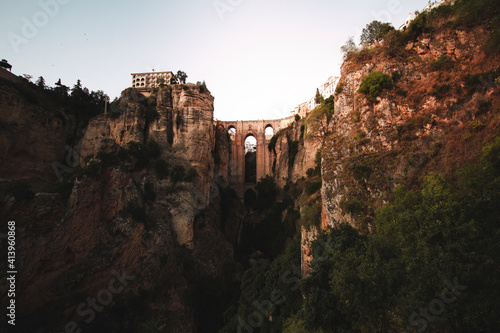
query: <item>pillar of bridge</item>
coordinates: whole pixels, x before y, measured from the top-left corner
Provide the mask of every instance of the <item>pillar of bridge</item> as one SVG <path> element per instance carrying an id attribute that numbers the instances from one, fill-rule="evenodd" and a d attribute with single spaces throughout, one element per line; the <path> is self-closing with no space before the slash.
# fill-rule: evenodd
<path id="1" fill-rule="evenodd" d="M 241 128 L 237 128 L 237 132 L 234 140 L 231 145 L 232 151 L 231 157 L 232 161 L 231 166 L 231 182 L 235 191 L 236 191 L 238 198 L 243 199 L 244 195 L 245 171 L 245 158 L 244 137 Z"/>
<path id="2" fill-rule="evenodd" d="M 266 167 L 265 169 L 266 163 L 266 151 L 267 147 L 265 137 L 265 133 L 259 129 L 256 139 L 257 140 L 256 161 L 256 172 L 257 178 L 256 176 L 257 183 L 262 178 L 266 176 Z"/>

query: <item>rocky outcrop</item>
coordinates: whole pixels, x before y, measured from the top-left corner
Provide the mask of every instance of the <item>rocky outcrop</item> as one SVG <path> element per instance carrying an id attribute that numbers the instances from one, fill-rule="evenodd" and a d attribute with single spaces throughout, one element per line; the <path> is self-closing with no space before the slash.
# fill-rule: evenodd
<path id="1" fill-rule="evenodd" d="M 39 192 L 35 182 L 30 183 L 36 195 L 32 199 L 7 196 L 0 207 L 0 215 L 16 221 L 17 231 L 24 236 L 19 240 L 18 315 L 22 331 L 64 331 L 67 322 L 84 330 L 115 331 L 134 331 L 142 324 L 159 320 L 170 330 L 176 329 L 181 332 L 196 332 L 198 320 L 221 320 L 224 304 L 231 298 L 232 286 L 241 276 L 241 270 L 233 264 L 233 228 L 222 227 L 219 194 L 215 178 L 227 179 L 228 150 L 224 148 L 224 137 L 216 139 L 222 146 L 215 148 L 216 136 L 213 121 L 213 98 L 208 91 L 200 92 L 198 85 L 165 86 L 147 98 L 132 89 L 124 91 L 119 103 L 111 115 L 99 115 L 90 121 L 72 155 L 80 160 L 80 165 L 65 172 L 76 177 L 75 184 L 63 182 L 60 186 L 73 186 L 68 199 L 59 194 Z M 66 158 L 65 140 L 66 127 L 50 132 L 48 128 L 39 146 L 57 152 L 48 162 Z M 161 159 L 169 171 L 181 166 L 187 171 L 193 166 L 197 174 L 188 180 L 161 176 L 156 169 Z M 127 148 L 132 141 L 136 149 L 144 149 L 151 138 L 158 143 L 159 154 L 142 161 Z M 29 128 L 32 115 L 27 101 L 13 91 L 10 100 L 19 99 L 19 105 L 28 110 L 19 109 L 16 124 Z M 44 173 L 29 164 L 26 170 L 18 171 L 21 178 L 31 175 L 44 178 Z M 5 112 L 5 105 L 12 103 L 2 99 L 2 121 L 15 119 Z M 98 300 L 98 311 L 86 302 L 92 298 Z M 198 308 L 197 303 L 210 305 L 212 312 Z M 32 158 L 38 159 L 43 150 L 34 149 Z M 19 87 L 7 82 L 4 92 Z M 210 285 L 215 281 L 224 287 L 216 290 Z M 50 119 L 51 112 L 40 108 L 41 113 Z M 49 164 L 43 167 L 53 172 Z M 214 164 L 215 155 L 220 167 Z"/>
<path id="2" fill-rule="evenodd" d="M 288 182 L 295 182 L 303 177 L 306 177 L 307 170 L 315 167 L 315 157 L 317 152 L 321 146 L 321 139 L 314 135 L 312 128 L 307 125 L 306 118 L 300 121 L 291 123 L 289 126 L 276 134 L 276 143 L 272 153 L 273 158 L 273 176 L 279 187 L 283 187 Z M 290 158 L 294 158 L 293 163 L 290 163 Z M 296 152 L 292 147 L 294 144 L 296 148 Z"/>
<path id="3" fill-rule="evenodd" d="M 402 183 L 411 189 L 419 186 L 422 175 L 437 170 L 447 175 L 477 158 L 481 152 L 480 147 L 499 134 L 498 99 L 499 87 L 491 75 L 498 67 L 498 59 L 487 57 L 482 47 L 489 36 L 483 28 L 457 31 L 444 27 L 439 33 L 421 35 L 416 41 L 408 43 L 405 53 L 394 58 L 387 57 L 383 45 L 374 47 L 370 51 L 371 59 L 362 61 L 352 59 L 344 63 L 339 84 L 343 91 L 335 98 L 335 113 L 330 126 L 330 134 L 325 142 L 322 169 L 324 181 L 322 191 L 325 216 L 330 226 L 346 222 L 365 232 L 374 232 L 375 210 L 390 201 L 392 191 Z M 358 91 L 362 81 L 372 70 L 388 74 L 394 80 L 394 88 L 384 92 L 373 102 Z"/>
<path id="4" fill-rule="evenodd" d="M 28 179 L 33 177 L 51 180 L 56 178 L 56 173 L 52 167 L 53 163 L 64 161 L 68 152 L 73 148 L 67 144 L 74 140 L 76 125 L 75 118 L 65 112 L 63 107 L 55 102 L 41 90 L 24 80 L 19 78 L 7 71 L 0 69 L 0 144 L 0 180 Z"/>
<path id="5" fill-rule="evenodd" d="M 174 85 L 165 87 L 158 92 L 156 103 L 160 118 L 149 126 L 149 137 L 153 138 L 159 142 L 161 146 L 165 147 L 170 144 L 173 159 L 184 160 L 196 168 L 199 177 L 196 183 L 199 193 L 196 198 L 196 205 L 201 209 L 207 207 L 210 202 L 210 195 L 214 182 L 214 161 L 213 154 L 215 142 L 215 132 L 213 120 L 214 104 L 214 99 L 209 92 L 200 93 L 200 86 L 190 84 L 186 85 Z M 173 139 L 169 139 L 169 129 L 172 125 Z"/>
<path id="6" fill-rule="evenodd" d="M 198 212 L 206 208 L 210 202 L 210 196 L 214 187 L 214 162 L 212 154 L 214 147 L 215 138 L 213 122 L 213 98 L 209 92 L 200 93 L 199 86 L 192 84 L 187 85 L 175 85 L 162 87 L 148 98 L 145 97 L 133 89 L 128 89 L 123 92 L 118 108 L 120 116 L 114 119 L 102 115 L 91 121 L 82 140 L 81 149 L 82 164 L 87 157 L 96 156 L 99 151 L 116 152 L 119 147 L 126 147 L 129 142 L 145 142 L 149 139 L 155 140 L 160 146 L 162 158 L 167 161 L 171 168 L 177 165 L 182 165 L 187 171 L 191 166 L 196 168 L 197 176 L 193 185 L 183 191 L 177 192 L 177 199 L 174 204 L 165 203 L 169 209 L 177 236 L 179 244 L 193 248 L 193 221 Z M 154 184 L 155 188 L 163 186 L 169 186 L 169 182 L 165 180 Z"/>
<path id="7" fill-rule="evenodd" d="M 133 89 L 127 89 L 122 94 L 118 107 L 118 111 L 121 115 L 115 118 L 103 114 L 93 119 L 89 124 L 85 130 L 80 149 L 81 165 L 83 166 L 87 157 L 91 157 L 96 156 L 99 151 L 110 152 L 115 152 L 119 146 L 126 147 L 129 142 L 143 142 L 145 138 L 146 119 L 145 115 L 147 111 L 147 100 L 144 96 Z"/>

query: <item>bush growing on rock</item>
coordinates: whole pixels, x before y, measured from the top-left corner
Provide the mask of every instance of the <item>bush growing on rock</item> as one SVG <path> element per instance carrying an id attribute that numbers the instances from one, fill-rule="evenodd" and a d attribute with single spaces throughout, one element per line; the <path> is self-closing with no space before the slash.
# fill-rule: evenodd
<path id="1" fill-rule="evenodd" d="M 193 182 L 198 175 L 197 171 L 195 167 L 190 167 L 187 172 L 184 178 L 184 181 L 189 182 Z"/>
<path id="2" fill-rule="evenodd" d="M 392 78 L 388 75 L 382 72 L 372 71 L 369 75 L 364 78 L 358 91 L 359 92 L 369 96 L 368 97 L 371 101 L 375 101 L 377 96 L 385 89 L 391 89 L 393 86 L 393 82 Z"/>
<path id="3" fill-rule="evenodd" d="M 175 165 L 173 169 L 170 174 L 170 180 L 171 180 L 173 184 L 175 184 L 182 181 L 184 179 L 185 175 L 185 168 L 181 165 Z"/>
<path id="4" fill-rule="evenodd" d="M 168 166 L 165 160 L 161 159 L 160 159 L 156 161 L 155 166 L 155 171 L 156 175 L 159 179 L 163 179 L 167 177 L 169 173 Z"/>

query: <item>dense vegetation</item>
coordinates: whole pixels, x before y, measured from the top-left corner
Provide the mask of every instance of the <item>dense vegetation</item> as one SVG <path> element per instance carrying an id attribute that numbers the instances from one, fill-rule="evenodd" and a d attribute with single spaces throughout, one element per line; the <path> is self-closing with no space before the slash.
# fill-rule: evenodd
<path id="1" fill-rule="evenodd" d="M 409 25 L 406 29 L 402 31 L 393 29 L 389 23 L 383 23 L 376 21 L 369 23 L 363 30 L 361 37 L 362 48 L 357 48 L 353 38 L 351 36 L 341 48 L 343 54 L 344 60 L 356 60 L 360 62 L 364 61 L 370 58 L 373 52 L 378 52 L 369 46 L 374 42 L 379 41 L 384 41 L 383 51 L 387 53 L 390 57 L 403 57 L 407 54 L 404 49 L 408 42 L 413 41 L 423 34 L 432 33 L 447 26 L 454 28 L 462 28 L 470 29 L 479 25 L 482 25 L 491 30 L 491 36 L 484 46 L 487 53 L 492 54 L 500 54 L 500 4 L 497 0 L 457 0 L 454 5 L 441 5 L 431 10 L 420 13 Z"/>
<path id="2" fill-rule="evenodd" d="M 439 174 L 430 174 L 424 178 L 421 190 L 417 192 L 400 187 L 396 190 L 394 203 L 385 206 L 377 212 L 377 234 L 369 236 L 362 235 L 355 229 L 346 225 L 320 233 L 312 248 L 314 259 L 311 264 L 311 275 L 302 279 L 298 269 L 299 259 L 298 236 L 288 244 L 287 250 L 272 262 L 266 261 L 260 262 L 245 273 L 241 287 L 242 291 L 237 312 L 230 320 L 232 328 L 246 332 L 258 328 L 260 332 L 382 332 L 404 330 L 455 331 L 462 332 L 483 331 L 492 332 L 500 323 L 497 314 L 500 310 L 500 288 L 497 283 L 500 277 L 500 233 L 498 227 L 500 212 L 500 137 L 495 142 L 485 147 L 480 161 L 456 173 L 454 182 L 445 181 Z"/>
<path id="3" fill-rule="evenodd" d="M 55 83 L 53 87 L 46 85 L 45 79 L 41 76 L 37 79 L 35 83 L 31 82 L 33 76 L 24 74 L 22 77 L 34 89 L 45 92 L 53 101 L 61 105 L 66 105 L 65 112 L 75 115 L 79 129 L 83 129 L 93 117 L 104 112 L 106 101 L 109 101 L 109 97 L 101 90 L 95 91 L 91 91 L 87 88 L 82 86 L 81 81 L 77 80 L 76 84 L 71 88 L 63 84 L 60 79 Z M 35 104 L 39 103 L 38 98 L 33 95 L 27 88 L 24 95 L 31 102 Z"/>
<path id="4" fill-rule="evenodd" d="M 369 203 L 357 191 L 350 191 L 339 204 L 342 211 L 358 218 L 370 218 L 375 228 L 370 232 L 345 224 L 320 232 L 312 246 L 313 259 L 308 277 L 302 277 L 297 269 L 300 256 L 298 252 L 299 235 L 289 242 L 284 252 L 277 255 L 273 261 L 258 261 L 244 274 L 239 301 L 226 315 L 227 325 L 221 332 L 420 332 L 495 332 L 500 323 L 497 314 L 500 310 L 500 232 L 498 227 L 500 212 L 500 137 L 483 148 L 481 159 L 457 171 L 434 169 L 442 172 L 419 174 L 408 182 L 412 187 L 398 186 L 389 202 L 379 209 Z M 420 14 L 405 31 L 398 31 L 381 24 L 370 24 L 364 32 L 364 48 L 357 48 L 352 40 L 343 47 L 346 57 L 355 63 L 361 63 L 379 52 L 385 57 L 402 59 L 409 56 L 404 47 L 423 34 L 432 33 L 439 27 L 470 29 L 483 24 L 491 37 L 483 47 L 487 55 L 499 51 L 500 2 L 488 0 L 469 1 L 465 0 Z M 301 186 L 301 195 L 292 195 L 300 207 L 299 225 L 307 230 L 321 222 L 321 198 L 318 193 L 321 183 L 321 154 L 318 166 L 307 171 L 308 180 Z M 400 157 L 393 151 L 383 156 L 367 152 L 345 157 L 345 170 L 359 187 L 376 186 L 375 179 L 388 160 Z M 392 89 L 395 81 L 394 93 L 398 96 L 413 98 L 414 92 L 403 91 L 397 87 L 397 78 L 373 71 L 364 79 L 359 91 L 373 101 L 386 89 Z M 304 133 L 312 132 L 323 140 L 334 111 L 333 99 L 324 101 L 304 120 Z M 414 144 L 417 140 L 412 133 L 428 124 L 435 125 L 429 115 L 419 115 L 396 127 L 397 140 Z M 472 75 L 464 74 L 464 90 L 455 94 L 461 96 L 485 90 L 484 77 L 493 85 L 500 72 L 495 71 Z M 428 63 L 426 69 L 443 77 L 455 70 L 459 61 L 446 54 Z M 439 100 L 458 89 L 450 82 L 438 82 L 426 92 Z M 475 135 L 487 126 L 483 118 L 470 121 L 470 132 L 460 136 Z M 365 128 L 351 134 L 357 145 L 362 146 L 370 141 Z M 490 103 L 485 101 L 477 107 L 495 112 Z M 435 158 L 442 144 L 437 142 L 429 159 Z M 275 137 L 268 148 L 272 152 L 276 149 Z M 360 115 L 353 115 L 352 122 L 360 123 Z M 284 191 L 290 191 L 297 184 L 287 184 Z M 375 41 L 384 41 L 379 46 L 369 47 Z M 471 155 L 477 157 L 481 151 L 477 149 Z M 342 83 L 335 94 L 342 93 Z"/>
<path id="5" fill-rule="evenodd" d="M 393 81 L 389 75 L 379 72 L 374 71 L 364 78 L 363 78 L 362 82 L 358 91 L 367 95 L 371 101 L 375 101 L 376 97 L 385 89 L 391 89 L 393 85 Z"/>

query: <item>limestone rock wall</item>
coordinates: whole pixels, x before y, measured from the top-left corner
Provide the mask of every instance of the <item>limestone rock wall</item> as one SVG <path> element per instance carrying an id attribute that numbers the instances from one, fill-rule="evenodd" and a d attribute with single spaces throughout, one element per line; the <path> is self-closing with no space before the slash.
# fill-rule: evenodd
<path id="1" fill-rule="evenodd" d="M 490 73 L 498 68 L 498 59 L 486 56 L 482 47 L 489 36 L 482 27 L 464 31 L 443 28 L 440 32 L 422 36 L 407 45 L 404 53 L 396 57 L 387 57 L 383 45 L 372 47 L 370 59 L 361 61 L 353 59 L 343 64 L 340 82 L 343 91 L 335 98 L 335 113 L 330 126 L 330 134 L 325 141 L 322 167 L 324 216 L 330 226 L 346 222 L 365 232 L 374 232 L 375 210 L 390 201 L 392 191 L 397 186 L 403 184 L 410 188 L 418 187 L 422 176 L 435 170 L 448 175 L 478 157 L 481 151 L 480 147 L 499 134 L 498 99 L 499 87 Z M 358 91 L 362 81 L 371 71 L 383 72 L 394 80 L 394 89 L 383 92 L 374 103 Z M 452 63 L 447 69 L 437 67 L 436 62 L 443 56 L 448 56 Z M 471 78 L 474 74 L 479 79 L 471 86 Z"/>
<path id="2" fill-rule="evenodd" d="M 271 164 L 275 163 L 273 175 L 275 180 L 279 187 L 283 187 L 289 181 L 294 182 L 303 177 L 307 177 L 306 173 L 309 168 L 314 168 L 315 164 L 315 157 L 317 152 L 321 146 L 321 140 L 312 134 L 310 129 L 305 123 L 305 119 L 298 122 L 293 122 L 286 128 L 280 132 L 276 133 L 277 139 L 275 149 L 276 155 L 273 151 L 271 155 L 274 157 Z M 293 165 L 290 165 L 289 159 L 290 157 L 290 146 L 293 141 L 299 142 Z M 301 126 L 304 125 L 304 133 L 301 138 Z"/>
<path id="3" fill-rule="evenodd" d="M 210 204 L 211 194 L 214 188 L 214 161 L 213 154 L 215 142 L 215 133 L 213 121 L 213 98 L 209 92 L 200 93 L 199 86 L 193 84 L 175 85 L 163 87 L 147 98 L 133 89 L 123 91 L 119 106 L 120 116 L 114 119 L 101 115 L 90 122 L 81 143 L 82 166 L 86 157 L 95 156 L 99 151 L 116 152 L 120 146 L 126 147 L 129 141 L 144 142 L 151 138 L 159 143 L 161 150 L 161 157 L 168 162 L 170 169 L 177 165 L 182 165 L 187 170 L 191 167 L 195 167 L 198 175 L 191 186 L 186 185 L 177 194 L 177 199 L 173 205 L 169 200 L 164 201 L 172 216 L 172 222 L 177 235 L 179 244 L 193 247 L 193 223 L 196 215 Z M 159 181 L 155 180 L 155 189 L 171 185 L 167 180 Z M 156 110 L 159 116 L 155 119 L 148 119 L 146 113 Z"/>
<path id="4" fill-rule="evenodd" d="M 21 239 L 18 253 L 20 273 L 18 283 L 20 291 L 16 298 L 20 309 L 18 313 L 23 331 L 63 331 L 66 322 L 75 321 L 83 331 L 97 329 L 115 331 L 134 328 L 152 316 L 151 312 L 160 313 L 169 330 L 196 332 L 198 317 L 196 305 L 192 303 L 194 276 L 197 284 L 205 293 L 198 295 L 217 312 L 220 303 L 231 298 L 227 295 L 210 297 L 212 279 L 224 280 L 224 286 L 233 283 L 233 274 L 226 279 L 226 263 L 234 258 L 231 226 L 222 229 L 220 221 L 220 195 L 216 192 L 215 178 L 227 181 L 229 158 L 227 134 L 219 132 L 217 139 L 213 119 L 213 98 L 208 91 L 200 92 L 197 85 L 189 85 L 164 87 L 147 98 L 131 88 L 123 92 L 118 107 L 119 117 L 98 116 L 91 120 L 73 154 L 79 156 L 83 174 L 79 175 L 67 200 L 56 193 L 36 193 L 33 199 L 8 198 L 0 203 L 0 216 L 15 220 Z M 40 154 L 48 154 L 47 165 L 42 169 L 31 164 L 18 171 L 21 179 L 33 175 L 44 177 L 42 170 L 49 170 L 47 178 L 55 179 L 49 162 L 66 158 L 66 135 L 74 134 L 76 128 L 69 117 L 62 119 L 46 105 L 33 106 L 16 92 L 7 95 L 8 89 L 17 89 L 16 85 L 9 83 L 1 94 L 0 108 L 2 123 L 9 124 L 8 129 L 26 129 L 27 139 L 34 140 L 29 126 L 44 134 L 29 157 L 36 161 L 43 160 Z M 79 305 L 108 287 L 114 273 L 134 276 L 130 283 L 97 318 L 88 325 L 77 311 Z M 151 137 L 160 145 L 160 155 L 144 167 L 135 168 L 133 158 L 107 164 L 97 155 L 100 151 L 116 157 L 120 147 L 126 147 L 129 142 L 146 143 Z M 157 177 L 154 163 L 160 159 L 166 161 L 170 172 L 175 166 L 194 167 L 198 173 L 193 181 L 181 181 L 174 185 L 170 178 Z M 11 104 L 20 109 L 13 113 L 6 112 Z M 60 127 L 51 127 L 52 118 L 58 119 Z M 97 161 L 98 167 L 91 173 L 88 166 Z M 125 317 L 121 323 L 111 318 Z M 6 179 L 15 179 L 16 175 L 10 174 Z M 38 117 L 47 117 L 44 124 Z M 23 150 L 30 146 L 23 141 Z M 160 117 L 153 117 L 155 109 Z M 33 125 L 33 119 L 42 123 Z M 121 313 L 116 317 L 113 310 Z"/>
<path id="5" fill-rule="evenodd" d="M 61 106 L 56 104 L 35 87 L 5 70 L 0 70 L 0 77 L 0 180 L 26 179 L 37 177 L 48 180 L 56 179 L 56 174 L 52 167 L 52 163 L 64 161 L 75 135 L 76 123 L 75 118 L 66 114 Z"/>

